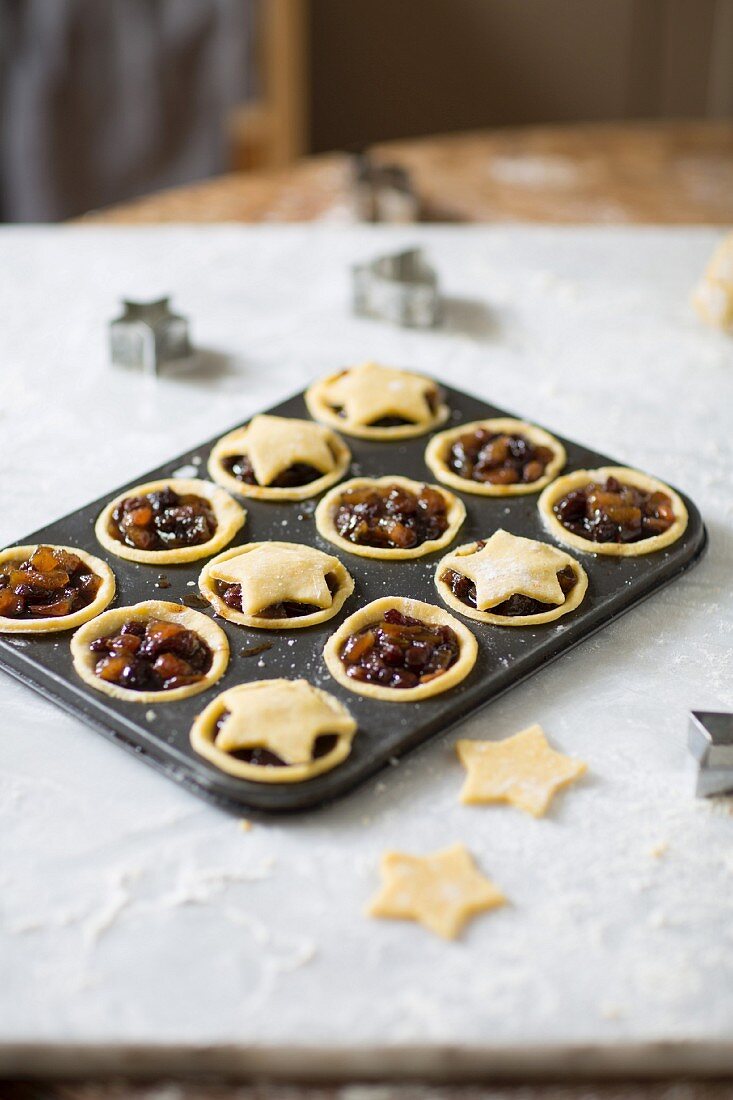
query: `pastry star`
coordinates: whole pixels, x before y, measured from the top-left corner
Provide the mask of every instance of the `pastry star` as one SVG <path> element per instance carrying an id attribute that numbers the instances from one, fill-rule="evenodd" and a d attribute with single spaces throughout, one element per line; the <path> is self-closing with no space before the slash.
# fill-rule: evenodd
<path id="1" fill-rule="evenodd" d="M 343 408 L 349 421 L 356 424 L 367 425 L 386 416 L 397 416 L 416 423 L 431 420 L 432 414 L 425 393 L 432 388 L 429 381 L 410 373 L 371 362 L 367 362 L 351 369 L 328 386 L 327 401 Z"/>
<path id="2" fill-rule="evenodd" d="M 476 586 L 476 602 L 478 610 L 487 610 L 503 602 L 515 594 L 522 594 L 543 603 L 560 605 L 566 600 L 556 575 L 567 563 L 566 556 L 550 545 L 518 536 L 500 529 L 493 534 L 484 547 L 472 554 L 454 553 L 446 557 L 444 565 L 472 580 Z"/>
<path id="3" fill-rule="evenodd" d="M 331 606 L 333 598 L 326 583 L 325 576 L 334 560 L 315 549 L 303 545 L 296 548 L 277 546 L 270 543 L 261 545 L 218 564 L 211 569 L 213 579 L 241 585 L 243 613 L 254 615 L 271 605 L 285 601 L 292 601 L 326 609 Z"/>
<path id="4" fill-rule="evenodd" d="M 500 890 L 477 869 L 472 857 L 464 845 L 458 843 L 423 857 L 397 852 L 386 852 L 381 861 L 382 887 L 368 908 L 369 915 L 381 918 L 412 919 L 444 938 L 454 939 L 468 919 L 478 912 L 501 906 L 506 900 Z"/>
<path id="5" fill-rule="evenodd" d="M 502 741 L 485 741 L 459 740 L 456 745 L 458 755 L 468 774 L 459 799 L 464 803 L 481 803 L 506 802 L 537 817 L 545 813 L 555 793 L 585 773 L 587 764 L 551 749 L 540 725 L 534 725 Z"/>
<path id="6" fill-rule="evenodd" d="M 328 431 L 321 426 L 308 421 L 265 415 L 256 415 L 244 429 L 230 440 L 227 450 L 230 454 L 242 453 L 242 448 L 248 456 L 258 483 L 262 486 L 267 486 L 282 472 L 296 463 L 303 463 L 311 466 L 325 474 L 334 468 L 334 456 L 328 444 Z"/>
<path id="7" fill-rule="evenodd" d="M 238 694 L 234 691 L 227 697 L 226 706 L 229 713 L 215 739 L 215 746 L 225 752 L 249 748 L 263 748 L 272 752 L 287 764 L 309 763 L 312 759 L 315 740 L 322 733 L 351 734 L 357 725 L 348 714 L 329 706 L 324 697 L 303 680 L 290 681 L 276 680 L 261 682 L 248 692 Z"/>

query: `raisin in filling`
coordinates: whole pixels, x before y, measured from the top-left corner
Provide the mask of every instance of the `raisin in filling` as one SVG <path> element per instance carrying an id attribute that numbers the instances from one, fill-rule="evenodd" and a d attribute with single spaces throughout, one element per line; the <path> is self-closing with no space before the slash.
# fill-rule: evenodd
<path id="1" fill-rule="evenodd" d="M 602 483 L 592 482 L 580 489 L 571 491 L 554 504 L 553 512 L 564 528 L 577 536 L 599 543 L 632 543 L 663 534 L 671 527 L 675 519 L 672 501 L 665 493 L 657 491 L 650 492 L 632 485 L 622 483 L 613 476 Z"/>
<path id="2" fill-rule="evenodd" d="M 415 424 L 415 421 L 398 416 L 386 416 L 369 421 L 366 426 L 377 428 L 389 428 Z M 443 394 L 438 387 L 429 389 L 425 393 L 425 398 L 429 408 L 431 416 L 435 418 L 442 395 Z M 333 412 L 342 418 L 346 417 L 346 410 L 341 406 L 331 406 Z"/>
<path id="3" fill-rule="evenodd" d="M 324 476 L 324 472 L 308 464 L 302 463 L 295 463 L 279 473 L 272 481 L 268 483 L 267 488 L 291 488 L 306 485 Z M 225 470 L 238 481 L 253 486 L 259 485 L 249 458 L 246 454 L 224 457 L 223 462 Z"/>
<path id="4" fill-rule="evenodd" d="M 257 612 L 255 617 L 275 620 L 301 617 L 323 609 L 316 605 L 289 601 L 284 601 L 272 604 Z M 242 598 L 241 585 L 222 581 L 216 581 L 216 593 L 230 608 L 242 613 Z M 329 591 L 333 597 L 339 586 L 338 578 L 332 573 L 328 573 L 325 578 Z"/>
<path id="5" fill-rule="evenodd" d="M 463 434 L 452 444 L 446 460 L 448 467 L 459 476 L 467 480 L 496 485 L 528 484 L 540 480 L 555 454 L 549 447 L 536 445 L 520 434 L 494 433 L 484 427 Z"/>
<path id="6" fill-rule="evenodd" d="M 96 597 L 102 581 L 81 558 L 71 552 L 40 545 L 27 560 L 13 559 L 0 563 L 0 616 L 23 620 L 67 616 L 90 605 Z"/>
<path id="7" fill-rule="evenodd" d="M 542 602 L 520 593 L 515 593 L 506 600 L 485 610 L 489 614 L 511 617 L 534 615 L 556 609 L 557 605 Z M 448 568 L 441 576 L 441 580 L 448 585 L 455 596 L 468 607 L 476 608 L 476 586 L 470 578 Z M 565 598 L 577 584 L 577 577 L 571 566 L 566 566 L 558 572 L 557 578 Z"/>
<path id="8" fill-rule="evenodd" d="M 226 754 L 245 763 L 261 766 L 287 767 L 288 765 L 281 757 L 264 748 L 258 747 L 230 751 Z M 338 741 L 338 734 L 319 734 L 314 742 L 312 759 L 316 760 L 328 754 L 335 748 Z M 215 739 L 230 713 L 225 710 L 216 721 L 215 728 Z"/>
<path id="9" fill-rule="evenodd" d="M 347 675 L 356 680 L 397 689 L 413 688 L 428 682 L 444 673 L 458 660 L 460 648 L 458 638 L 451 627 L 427 624 L 393 609 L 386 612 L 382 619 L 349 636 L 339 655 Z"/>
<path id="10" fill-rule="evenodd" d="M 131 620 L 124 623 L 117 633 L 96 639 L 89 646 L 91 652 L 100 655 L 94 669 L 96 675 L 103 680 L 131 690 L 161 692 L 193 684 L 202 680 L 211 667 L 213 654 L 207 643 L 196 633 L 176 623 L 163 620 L 151 620 L 146 623 Z"/>
<path id="11" fill-rule="evenodd" d="M 336 530 L 341 537 L 355 544 L 388 549 L 412 549 L 441 536 L 448 529 L 447 503 L 442 493 L 426 485 L 417 493 L 396 484 L 389 484 L 381 487 L 367 486 L 345 490 L 340 498 L 333 520 Z"/>
<path id="12" fill-rule="evenodd" d="M 132 548 L 147 551 L 181 548 L 203 544 L 214 537 L 217 527 L 217 519 L 208 500 L 194 494 L 180 494 L 170 487 L 140 496 L 124 498 L 114 509 L 109 524 L 109 534 L 118 541 Z"/>

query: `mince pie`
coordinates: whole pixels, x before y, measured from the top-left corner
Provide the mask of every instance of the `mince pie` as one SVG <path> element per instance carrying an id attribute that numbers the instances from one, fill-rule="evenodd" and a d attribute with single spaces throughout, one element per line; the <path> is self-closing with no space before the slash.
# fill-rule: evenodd
<path id="1" fill-rule="evenodd" d="M 338 559 L 310 546 L 284 542 L 262 542 L 229 549 L 206 564 L 199 578 L 200 591 L 220 616 L 239 625 L 256 628 L 276 630 L 308 627 L 327 620 L 336 615 L 354 588 L 353 579 Z"/>
<path id="2" fill-rule="evenodd" d="M 513 496 L 536 492 L 549 483 L 566 464 L 566 452 L 561 443 L 546 431 L 521 420 L 503 417 L 473 422 L 441 432 L 429 442 L 425 455 L 425 462 L 440 482 L 468 493 L 491 496 Z"/>
<path id="3" fill-rule="evenodd" d="M 347 472 L 351 457 L 350 449 L 330 428 L 304 420 L 258 414 L 250 423 L 227 434 L 213 446 L 208 466 L 210 476 L 230 491 L 243 496 L 266 500 L 296 501 L 317 495 L 337 482 Z"/>
<path id="4" fill-rule="evenodd" d="M 410 702 L 441 693 L 453 687 L 465 678 L 474 666 L 478 649 L 476 639 L 465 626 L 439 607 L 404 597 L 383 597 L 372 602 L 351 615 L 329 639 L 324 650 L 324 659 L 331 675 L 341 684 L 357 694 L 397 702 Z"/>
<path id="5" fill-rule="evenodd" d="M 550 545 L 515 535 L 499 529 L 489 539 L 462 546 L 448 554 L 437 565 L 435 581 L 440 596 L 451 608 L 475 620 L 502 626 L 531 626 L 553 621 L 577 608 L 585 596 L 588 581 L 585 571 L 570 555 Z"/>
<path id="6" fill-rule="evenodd" d="M 626 467 L 605 467 L 595 470 L 579 470 L 560 478 L 547 487 L 540 497 L 538 505 L 543 522 L 550 533 L 560 542 L 585 552 L 617 556 L 637 556 L 651 553 L 670 545 L 684 533 L 688 520 L 687 510 L 679 495 L 666 484 L 643 473 Z"/>
<path id="7" fill-rule="evenodd" d="M 134 487 L 119 495 L 106 506 L 96 521 L 95 534 L 104 548 L 122 558 L 142 563 L 171 564 L 190 562 L 221 551 L 244 524 L 246 513 L 222 488 L 204 480 L 168 478 Z"/>
<path id="8" fill-rule="evenodd" d="M 345 707 L 332 696 L 303 680 L 274 679 L 252 682 L 233 687 L 216 697 L 195 720 L 190 733 L 191 745 L 196 752 L 230 775 L 265 783 L 290 783 L 304 781 L 331 769 L 348 757 L 357 725 Z"/>
<path id="9" fill-rule="evenodd" d="M 169 702 L 200 693 L 220 679 L 229 662 L 229 645 L 223 630 L 204 614 L 176 603 L 153 600 L 107 611 L 78 629 L 71 639 L 71 652 L 76 672 L 87 684 L 108 695 L 133 702 Z"/>
<path id="10" fill-rule="evenodd" d="M 315 419 L 355 437 L 376 440 L 405 439 L 423 434 L 444 422 L 449 411 L 437 382 L 416 373 L 367 362 L 358 366 L 337 372 L 314 383 L 306 391 L 305 398 L 308 410 Z"/>
<path id="11" fill-rule="evenodd" d="M 44 633 L 61 631 L 77 627 L 96 616 L 108 606 L 115 594 L 115 578 L 108 565 L 98 558 L 80 549 L 62 546 L 41 544 L 14 546 L 0 552 L 0 633 Z"/>
<path id="12" fill-rule="evenodd" d="M 465 518 L 465 507 L 460 499 L 439 486 L 424 484 L 394 474 L 379 478 L 357 478 L 343 483 L 326 494 L 317 507 L 315 514 L 317 529 L 322 536 L 343 550 L 359 556 L 386 559 L 404 559 L 420 557 L 445 547 L 454 539 Z"/>

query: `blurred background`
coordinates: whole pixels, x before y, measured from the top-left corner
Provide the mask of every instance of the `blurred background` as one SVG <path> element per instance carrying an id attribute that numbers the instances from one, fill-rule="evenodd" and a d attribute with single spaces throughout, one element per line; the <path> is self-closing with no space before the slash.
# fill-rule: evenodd
<path id="1" fill-rule="evenodd" d="M 121 220 L 286 220 L 320 217 L 485 219 L 546 217 L 555 220 L 733 220 L 733 0 L 354 0 L 0 0 L 0 216 L 5 222 L 58 221 L 114 206 L 110 216 Z M 385 185 L 399 196 L 418 194 L 418 204 L 376 205 L 369 189 Z M 648 188 L 666 179 L 664 210 L 648 211 Z M 152 201 L 120 206 L 174 188 L 185 188 Z M 375 164 L 394 170 L 375 181 Z M 370 161 L 346 155 L 369 150 Z"/>

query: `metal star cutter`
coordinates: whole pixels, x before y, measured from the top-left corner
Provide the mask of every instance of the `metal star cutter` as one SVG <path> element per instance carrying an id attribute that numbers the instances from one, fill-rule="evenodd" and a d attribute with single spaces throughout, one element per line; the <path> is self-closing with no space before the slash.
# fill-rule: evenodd
<path id="1" fill-rule="evenodd" d="M 154 376 L 164 363 L 185 360 L 192 355 L 187 318 L 170 310 L 170 299 L 166 297 L 154 301 L 142 302 L 123 299 L 124 313 L 110 322 L 110 350 L 112 361 L 117 366 L 138 368 Z"/>
<path id="2" fill-rule="evenodd" d="M 434 327 L 440 319 L 440 298 L 436 273 L 426 261 L 421 249 L 411 249 L 394 254 L 386 255 L 353 267 L 353 308 L 357 315 L 388 321 L 404 327 L 427 328 Z"/>
<path id="3" fill-rule="evenodd" d="M 696 794 L 701 797 L 729 794 L 733 795 L 733 712 L 691 712 L 688 735 L 688 747 L 698 763 Z"/>

